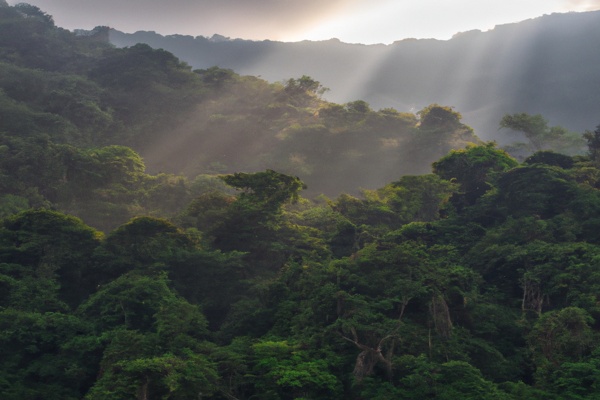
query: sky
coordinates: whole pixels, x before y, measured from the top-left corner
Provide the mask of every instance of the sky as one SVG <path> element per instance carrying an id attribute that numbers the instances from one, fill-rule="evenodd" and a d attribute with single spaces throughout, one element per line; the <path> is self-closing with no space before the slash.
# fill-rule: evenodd
<path id="1" fill-rule="evenodd" d="M 156 32 L 164 35 L 177 34 L 209 37 L 216 33 L 231 38 L 255 40 L 267 39 L 290 42 L 305 40 L 325 40 L 336 38 L 346 43 L 385 44 L 408 38 L 434 38 L 443 40 L 450 39 L 454 34 L 477 29 L 485 31 L 502 24 L 517 22 L 551 13 L 578 12 L 600 10 L 600 0 L 16 0 L 8 0 L 10 6 L 23 1 L 38 7 L 54 17 L 56 25 L 68 29 L 91 29 L 101 24 L 128 33 L 143 30 Z"/>

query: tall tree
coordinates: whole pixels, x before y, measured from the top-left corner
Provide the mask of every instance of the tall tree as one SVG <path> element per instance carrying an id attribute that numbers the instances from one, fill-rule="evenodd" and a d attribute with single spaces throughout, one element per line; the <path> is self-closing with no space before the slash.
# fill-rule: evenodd
<path id="1" fill-rule="evenodd" d="M 560 126 L 549 127 L 546 119 L 540 114 L 532 115 L 525 113 L 518 113 L 516 114 L 507 114 L 500 120 L 500 128 L 507 128 L 513 131 L 523 133 L 528 141 L 532 152 L 543 150 L 555 150 L 563 152 L 574 153 L 580 152 L 583 144 L 581 136 L 566 129 Z"/>
<path id="2" fill-rule="evenodd" d="M 586 131 L 583 136 L 587 143 L 588 150 L 588 154 L 591 160 L 597 163 L 600 161 L 600 125 L 598 125 L 595 131 Z"/>
<path id="3" fill-rule="evenodd" d="M 277 265 L 285 258 L 285 251 L 280 240 L 277 236 L 282 227 L 282 207 L 289 202 L 294 202 L 298 200 L 300 190 L 306 186 L 299 178 L 279 173 L 271 170 L 263 172 L 253 173 L 239 173 L 223 176 L 223 180 L 229 185 L 243 192 L 238 197 L 229 207 L 224 219 L 213 231 L 214 243 L 217 248 L 227 251 L 235 250 L 248 252 L 248 257 L 255 262 Z"/>
<path id="4" fill-rule="evenodd" d="M 442 178 L 448 180 L 454 180 L 460 185 L 461 193 L 453 195 L 453 202 L 458 206 L 471 205 L 487 191 L 491 188 L 491 181 L 495 173 L 501 172 L 517 166 L 517 161 L 512 158 L 504 151 L 496 148 L 496 144 L 492 142 L 486 144 L 477 146 L 473 145 L 461 150 L 454 150 L 437 161 L 433 163 L 433 172 Z"/>
<path id="5" fill-rule="evenodd" d="M 41 286 L 56 285 L 58 298 L 74 308 L 92 293 L 98 283 L 93 276 L 93 253 L 99 245 L 102 234 L 86 225 L 79 219 L 50 210 L 27 210 L 5 219 L 0 230 L 0 256 L 5 268 L 10 265 L 19 266 L 10 268 L 5 273 L 21 281 L 12 298 L 11 306 L 36 311 L 57 311 L 45 308 L 50 305 L 50 298 L 42 299 L 37 293 Z M 26 285 L 27 281 L 32 286 Z M 46 292 L 46 296 L 51 294 Z"/>

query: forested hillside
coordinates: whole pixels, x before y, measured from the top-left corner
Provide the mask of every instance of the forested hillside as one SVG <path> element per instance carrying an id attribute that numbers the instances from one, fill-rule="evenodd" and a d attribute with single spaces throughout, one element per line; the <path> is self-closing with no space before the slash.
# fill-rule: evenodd
<path id="1" fill-rule="evenodd" d="M 471 129 L 460 122 L 460 113 L 446 106 L 430 105 L 417 115 L 387 108 L 376 111 L 360 100 L 341 105 L 324 101 L 319 97 L 325 89 L 317 81 L 305 76 L 274 84 L 217 67 L 194 71 L 168 52 L 140 44 L 120 50 L 107 43 L 105 27 L 84 35 L 77 35 L 54 26 L 51 16 L 32 6 L 1 7 L 0 56 L 0 111 L 2 115 L 1 142 L 3 155 L 0 166 L 3 178 L 0 182 L 8 209 L 23 205 L 55 207 L 81 217 L 93 226 L 106 230 L 140 213 L 171 215 L 202 190 L 211 175 L 219 173 L 250 172 L 272 169 L 301 177 L 308 186 L 308 193 L 336 196 L 343 192 L 357 194 L 360 188 L 374 189 L 405 174 L 427 172 L 430 163 L 450 150 L 478 140 Z"/>
<path id="2" fill-rule="evenodd" d="M 459 33 L 449 40 L 405 39 L 386 45 L 347 44 L 335 39 L 317 42 L 306 41 L 291 43 L 268 41 L 254 41 L 216 36 L 211 38 L 176 35 L 164 36 L 151 32 L 124 33 L 110 30 L 110 41 L 120 47 L 133 45 L 139 42 L 170 51 L 196 68 L 205 68 L 216 65 L 276 82 L 294 76 L 309 75 L 331 89 L 326 98 L 342 103 L 359 99 L 367 101 L 375 108 L 394 107 L 400 110 L 420 109 L 433 102 L 455 106 L 463 115 L 467 124 L 475 129 L 480 138 L 506 144 L 511 139 L 497 130 L 497 123 L 504 114 L 520 112 L 544 115 L 553 125 L 560 124 L 571 130 L 582 131 L 596 125 L 600 99 L 596 82 L 600 81 L 600 40 L 600 11 L 546 15 L 538 18 L 499 26 L 486 32 L 474 31 Z"/>
<path id="3" fill-rule="evenodd" d="M 453 108 L 432 104 L 415 114 L 389 109 L 373 110 L 362 100 L 340 105 L 322 100 L 320 83 L 305 75 L 276 84 L 217 67 L 194 71 L 168 52 L 141 45 L 118 49 L 107 43 L 105 28 L 80 36 L 56 27 L 51 16 L 30 5 L 5 6 L 0 5 L 0 398 L 9 400 L 128 399 L 508 399 L 597 399 L 600 395 L 600 125 L 578 136 L 533 114 L 507 114 L 498 125 L 523 133 L 526 143 L 513 148 L 522 158 L 516 159 L 492 142 L 481 142 Z M 550 150 L 570 149 L 570 155 Z"/>

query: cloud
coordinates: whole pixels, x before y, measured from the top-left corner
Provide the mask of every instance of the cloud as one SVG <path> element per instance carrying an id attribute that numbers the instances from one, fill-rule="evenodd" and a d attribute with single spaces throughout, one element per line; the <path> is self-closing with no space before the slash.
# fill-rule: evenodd
<path id="1" fill-rule="evenodd" d="M 563 8 L 567 11 L 593 11 L 600 10 L 600 0 L 566 0 Z"/>

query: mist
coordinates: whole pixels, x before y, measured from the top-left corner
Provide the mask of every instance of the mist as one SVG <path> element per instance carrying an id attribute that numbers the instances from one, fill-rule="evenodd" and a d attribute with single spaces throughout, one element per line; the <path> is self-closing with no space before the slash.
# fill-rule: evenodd
<path id="1" fill-rule="evenodd" d="M 519 23 L 504 25 L 487 32 L 474 31 L 457 34 L 450 40 L 402 40 L 389 45 L 368 45 L 348 44 L 334 39 L 325 41 L 288 43 L 272 41 L 256 41 L 184 36 L 162 36 L 152 32 L 129 34 L 111 30 L 110 41 L 118 46 L 128 46 L 141 42 L 170 51 L 195 68 L 207 68 L 215 65 L 232 69 L 240 74 L 258 76 L 271 82 L 308 75 L 330 89 L 324 98 L 340 104 L 360 99 L 366 101 L 375 109 L 393 107 L 401 111 L 416 111 L 431 103 L 452 106 L 463 115 L 463 122 L 474 128 L 477 135 L 484 140 L 494 140 L 504 145 L 513 139 L 497 129 L 503 114 L 518 112 L 541 114 L 553 124 L 580 132 L 596 125 L 600 94 L 588 83 L 600 80 L 600 70 L 594 67 L 600 64 L 598 42 L 589 39 L 600 37 L 600 12 L 583 13 L 555 14 Z"/>

